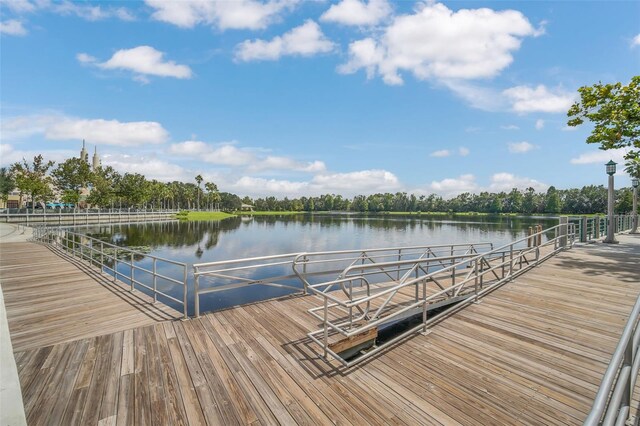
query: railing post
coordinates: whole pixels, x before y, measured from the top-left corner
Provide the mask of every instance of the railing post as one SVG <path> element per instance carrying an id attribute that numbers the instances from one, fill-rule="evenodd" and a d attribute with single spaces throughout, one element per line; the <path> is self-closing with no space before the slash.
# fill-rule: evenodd
<path id="1" fill-rule="evenodd" d="M 599 239 L 600 235 L 600 216 L 595 216 L 594 219 L 594 226 L 593 224 L 594 229 L 593 233 L 594 235 L 594 239 Z"/>
<path id="2" fill-rule="evenodd" d="M 560 248 L 565 248 L 567 245 L 568 223 L 568 217 L 566 216 L 561 216 L 560 219 Z"/>
<path id="3" fill-rule="evenodd" d="M 131 266 L 130 273 L 130 291 L 133 292 L 135 291 L 134 274 L 134 265 L 133 267 L 134 259 L 134 255 L 132 252 L 130 255 L 130 268 Z"/>
<path id="4" fill-rule="evenodd" d="M 157 277 L 156 272 L 157 274 L 157 259 L 153 257 L 153 283 L 154 299 L 154 303 L 158 302 L 157 301 Z"/>
<path id="5" fill-rule="evenodd" d="M 188 319 L 188 292 L 187 271 L 187 267 L 188 266 L 184 265 L 183 272 L 183 297 L 184 319 Z"/>
<path id="6" fill-rule="evenodd" d="M 426 333 L 427 331 L 426 323 L 428 318 L 428 304 L 426 300 L 426 281 L 427 280 L 423 281 L 423 298 L 422 296 L 423 302 L 423 329 L 423 333 Z"/>
<path id="7" fill-rule="evenodd" d="M 100 267 L 100 272 L 102 273 L 104 266 L 104 243 L 102 240 L 100 243 L 100 256 L 101 260 L 100 262 L 101 266 Z"/>
<path id="8" fill-rule="evenodd" d="M 587 218 L 588 217 L 584 216 L 581 218 L 580 237 L 580 242 L 586 242 L 587 240 Z"/>
<path id="9" fill-rule="evenodd" d="M 194 300 L 195 316 L 197 319 L 200 315 L 199 298 L 199 275 L 195 274 L 194 287 Z M 326 297 L 325 299 L 325 304 L 326 302 Z"/>
<path id="10" fill-rule="evenodd" d="M 118 273 L 117 271 L 118 263 L 118 259 L 117 255 L 118 255 L 117 251 L 117 247 L 115 247 L 113 256 L 114 264 L 113 271 L 114 269 L 114 277 L 113 282 L 115 283 L 117 280 Z"/>

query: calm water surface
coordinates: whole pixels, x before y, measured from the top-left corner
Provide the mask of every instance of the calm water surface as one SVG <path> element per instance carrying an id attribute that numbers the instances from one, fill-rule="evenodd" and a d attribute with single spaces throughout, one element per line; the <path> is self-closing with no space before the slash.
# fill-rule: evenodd
<path id="1" fill-rule="evenodd" d="M 191 264 L 240 258 L 299 252 L 357 249 L 478 242 L 492 242 L 496 247 L 525 236 L 529 226 L 541 224 L 544 229 L 557 224 L 557 219 L 533 217 L 511 217 L 431 215 L 420 218 L 347 216 L 343 215 L 298 215 L 294 216 L 273 216 L 235 217 L 220 221 L 186 222 L 167 222 L 123 225 L 91 226 L 82 228 L 87 234 L 121 246 L 140 247 L 148 254 L 187 263 L 191 272 Z M 257 286 L 202 296 L 201 311 L 212 310 L 286 294 L 286 290 Z M 159 283 L 159 288 L 181 299 L 181 289 L 166 283 Z M 159 265 L 159 273 L 177 276 L 177 270 Z M 151 269 L 149 258 L 135 259 L 141 267 Z M 189 283 L 190 312 L 193 312 L 192 280 L 190 276 Z M 119 269 L 124 275 L 129 272 L 122 265 Z"/>

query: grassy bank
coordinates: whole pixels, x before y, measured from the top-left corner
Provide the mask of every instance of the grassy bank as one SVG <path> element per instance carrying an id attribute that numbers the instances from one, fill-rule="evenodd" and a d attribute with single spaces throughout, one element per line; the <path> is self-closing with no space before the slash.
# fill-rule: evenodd
<path id="1" fill-rule="evenodd" d="M 292 215 L 305 214 L 309 212 L 303 211 L 237 211 L 233 213 L 236 215 L 260 216 L 264 216 L 285 215 Z"/>
<path id="2" fill-rule="evenodd" d="M 177 214 L 177 219 L 183 220 L 194 221 L 222 220 L 234 216 L 234 215 L 222 212 L 210 212 L 202 211 L 198 212 L 190 211 L 184 211 Z"/>

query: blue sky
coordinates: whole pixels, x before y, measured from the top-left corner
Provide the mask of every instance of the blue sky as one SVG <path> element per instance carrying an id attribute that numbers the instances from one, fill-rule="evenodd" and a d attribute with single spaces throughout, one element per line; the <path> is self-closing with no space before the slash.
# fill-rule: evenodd
<path id="1" fill-rule="evenodd" d="M 293 0 L 71 2 L 40 0 L 0 0 L 0 107 L 1 119 L 0 164 L 6 165 L 40 152 L 56 162 L 77 154 L 83 137 L 92 151 L 96 145 L 103 162 L 123 172 L 140 172 L 153 179 L 191 181 L 199 173 L 222 189 L 242 195 L 290 197 L 331 193 L 347 195 L 402 191 L 449 196 L 462 192 L 497 191 L 531 186 L 542 191 L 550 185 L 562 188 L 605 183 L 604 163 L 610 159 L 621 160 L 623 152 L 603 152 L 584 142 L 591 128 L 566 129 L 566 112 L 580 86 L 599 82 L 627 82 L 640 71 L 640 2 L 541 2 L 391 2 L 384 0 L 301 1 Z M 619 172 L 616 186 L 629 185 L 628 177 Z"/>

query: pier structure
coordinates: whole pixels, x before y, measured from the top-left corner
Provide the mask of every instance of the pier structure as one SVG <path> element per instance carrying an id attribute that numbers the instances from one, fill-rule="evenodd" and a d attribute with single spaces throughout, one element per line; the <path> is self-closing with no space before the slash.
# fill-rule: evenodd
<path id="1" fill-rule="evenodd" d="M 590 414 L 612 359 L 616 357 L 625 325 L 637 323 L 637 318 L 630 318 L 640 291 L 640 241 L 638 235 L 618 234 L 619 245 L 579 244 L 546 257 L 542 252 L 535 266 L 511 277 L 460 308 L 444 313 L 423 332 L 412 332 L 351 367 L 326 354 L 308 334 L 327 324 L 323 316 L 310 315 L 318 306 L 318 295 L 299 294 L 208 313 L 184 320 L 181 312 L 172 311 L 141 292 L 131 293 L 129 286 L 50 246 L 28 242 L 0 244 L 0 276 L 9 329 L 28 424 L 384 424 L 582 424 Z M 626 404 L 631 423 L 637 419 L 640 393 L 637 384 Z M 454 267 L 455 275 L 468 276 L 473 268 Z M 451 291 L 452 282 L 442 286 Z M 404 300 L 412 304 L 411 293 Z"/>

